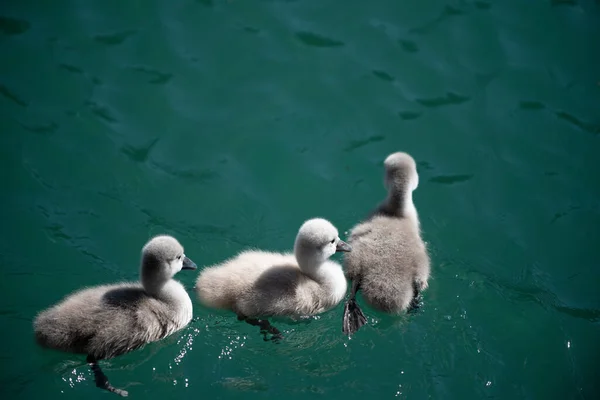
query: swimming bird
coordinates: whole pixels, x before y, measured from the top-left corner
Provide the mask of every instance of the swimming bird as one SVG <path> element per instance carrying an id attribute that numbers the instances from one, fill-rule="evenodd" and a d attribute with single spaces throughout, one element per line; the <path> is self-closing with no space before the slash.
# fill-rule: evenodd
<path id="1" fill-rule="evenodd" d="M 376 309 L 394 314 L 416 310 L 420 305 L 420 293 L 427 288 L 430 274 L 430 260 L 426 246 L 422 239 L 418 214 L 412 199 L 412 193 L 418 186 L 419 180 L 415 160 L 408 154 L 401 151 L 388 155 L 384 162 L 385 171 L 384 184 L 388 192 L 386 199 L 362 222 L 358 224 L 351 230 L 348 240 L 354 250 L 344 256 L 344 264 L 347 278 L 352 282 L 351 294 L 345 305 L 342 331 L 350 336 L 368 321 L 356 301 L 356 294 L 360 289 L 367 303 Z"/>
<path id="2" fill-rule="evenodd" d="M 41 346 L 71 353 L 86 354 L 98 387 L 123 396 L 128 396 L 127 391 L 113 387 L 98 365 L 99 360 L 112 358 L 139 348 L 147 343 L 160 340 L 185 327 L 192 319 L 192 302 L 182 284 L 171 278 L 182 269 L 191 270 L 196 269 L 196 265 L 184 253 L 184 247 L 172 236 L 161 235 L 153 238 L 146 243 L 141 252 L 140 283 L 120 283 L 87 288 L 74 292 L 55 305 L 39 313 L 34 320 L 34 328 L 36 340 Z"/>
<path id="3" fill-rule="evenodd" d="M 207 267 L 200 273 L 195 286 L 198 298 L 203 305 L 213 308 L 230 310 L 236 313 L 239 319 L 260 327 L 266 338 L 266 332 L 274 334 L 273 339 L 282 338 L 278 329 L 270 325 L 268 320 L 260 319 L 274 316 L 299 317 L 319 314 L 336 306 L 345 296 L 347 284 L 341 265 L 327 259 L 338 251 L 349 252 L 352 248 L 339 238 L 337 229 L 327 220 L 320 218 L 314 218 L 304 222 L 297 233 L 294 246 L 294 253 L 280 253 L 256 250 L 246 250 L 235 257 L 216 265 Z"/>

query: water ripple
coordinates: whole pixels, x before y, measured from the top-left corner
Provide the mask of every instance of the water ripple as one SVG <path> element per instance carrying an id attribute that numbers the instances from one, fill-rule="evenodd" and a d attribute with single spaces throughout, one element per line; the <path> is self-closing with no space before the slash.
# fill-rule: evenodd
<path id="1" fill-rule="evenodd" d="M 429 162 L 425 161 L 420 161 L 416 164 L 421 168 L 429 170 L 433 169 L 433 167 Z"/>
<path id="2" fill-rule="evenodd" d="M 131 160 L 135 162 L 142 163 L 147 161 L 150 153 L 153 148 L 158 142 L 159 138 L 157 137 L 148 143 L 148 144 L 137 147 L 130 145 L 125 145 L 121 148 L 121 152 L 127 156 Z"/>
<path id="3" fill-rule="evenodd" d="M 452 184 L 464 182 L 469 180 L 473 178 L 474 175 L 470 174 L 464 174 L 462 175 L 443 175 L 435 176 L 429 179 L 429 181 L 433 183 L 448 184 Z"/>
<path id="4" fill-rule="evenodd" d="M 55 183 L 51 183 L 43 177 L 39 171 L 25 158 L 22 163 L 23 167 L 36 182 L 40 185 L 46 189 L 53 190 L 59 189 Z"/>
<path id="5" fill-rule="evenodd" d="M 109 108 L 105 106 L 99 104 L 93 101 L 86 101 L 85 104 L 90 110 L 92 113 L 101 119 L 109 123 L 117 123 L 118 121 L 112 114 Z"/>
<path id="6" fill-rule="evenodd" d="M 23 107 L 27 107 L 28 103 L 22 99 L 4 85 L 0 84 L 0 94 L 4 96 L 4 97 L 18 105 Z"/>
<path id="7" fill-rule="evenodd" d="M 98 42 L 107 45 L 113 46 L 114 45 L 118 45 L 124 42 L 128 38 L 137 33 L 137 30 L 124 30 L 116 33 L 108 34 L 97 35 L 93 38 Z"/>
<path id="8" fill-rule="evenodd" d="M 253 34 L 257 34 L 261 32 L 261 30 L 260 29 L 248 26 L 246 26 L 242 29 L 246 32 Z"/>
<path id="9" fill-rule="evenodd" d="M 189 169 L 178 168 L 167 164 L 155 161 L 151 161 L 150 164 L 159 170 L 169 175 L 182 179 L 199 183 L 205 183 L 218 177 L 218 173 L 215 171 L 207 169 L 203 170 Z"/>
<path id="10" fill-rule="evenodd" d="M 402 40 L 402 39 L 398 41 L 401 46 L 403 50 L 409 53 L 415 53 L 419 51 L 419 49 L 416 43 L 412 41 L 408 40 Z"/>
<path id="11" fill-rule="evenodd" d="M 19 122 L 19 123 L 22 127 L 28 131 L 38 134 L 51 134 L 53 133 L 58 129 L 59 125 L 54 122 L 52 122 L 45 124 L 26 124 Z"/>
<path id="12" fill-rule="evenodd" d="M 582 121 L 576 117 L 563 111 L 556 111 L 555 114 L 557 117 L 568 122 L 581 130 L 585 131 L 592 134 L 596 135 L 600 133 L 600 125 L 595 125 Z"/>
<path id="13" fill-rule="evenodd" d="M 83 74 L 84 72 L 82 69 L 68 64 L 63 63 L 59 64 L 59 66 L 60 68 L 72 73 L 77 74 Z"/>
<path id="14" fill-rule="evenodd" d="M 456 105 L 461 104 L 470 100 L 469 97 L 454 93 L 449 92 L 444 96 L 426 99 L 416 99 L 417 102 L 427 107 L 434 108 L 449 105 Z"/>
<path id="15" fill-rule="evenodd" d="M 80 234 L 77 230 L 69 227 L 63 221 L 67 218 L 74 215 L 82 215 L 99 219 L 99 215 L 88 209 L 75 210 L 71 209 L 67 212 L 57 208 L 49 208 L 38 203 L 37 209 L 46 220 L 46 224 L 44 228 L 48 238 L 52 242 L 65 242 L 68 246 L 77 250 L 96 264 L 105 268 L 109 265 L 104 259 L 99 256 L 90 249 L 93 245 L 93 240 L 88 236 L 84 234 Z"/>
<path id="16" fill-rule="evenodd" d="M 416 119 L 421 116 L 421 113 L 417 112 L 409 111 L 401 111 L 397 114 L 404 120 L 412 120 Z"/>
<path id="17" fill-rule="evenodd" d="M 218 383 L 223 386 L 230 389 L 234 389 L 238 391 L 247 392 L 263 392 L 269 390 L 269 385 L 263 381 L 260 377 L 225 377 Z"/>
<path id="18" fill-rule="evenodd" d="M 573 211 L 575 211 L 581 209 L 581 207 L 579 206 L 571 206 L 567 211 L 559 212 L 556 213 L 550 222 L 550 224 L 553 224 L 558 220 L 568 215 Z"/>
<path id="19" fill-rule="evenodd" d="M 252 237 L 250 238 L 239 236 L 234 233 L 240 231 L 239 227 L 234 224 L 223 226 L 208 223 L 200 224 L 191 224 L 187 221 L 173 220 L 168 220 L 149 209 L 137 207 L 139 211 L 148 217 L 148 224 L 163 229 L 168 229 L 186 235 L 192 240 L 198 243 L 203 243 L 211 240 L 226 241 L 236 244 L 242 247 L 250 247 L 256 245 L 256 239 Z M 265 234 L 262 230 L 261 235 Z"/>
<path id="20" fill-rule="evenodd" d="M 21 20 L 8 17 L 0 16 L 0 32 L 8 36 L 24 34 L 23 33 L 30 29 L 30 23 L 24 20 Z"/>
<path id="21" fill-rule="evenodd" d="M 596 135 L 600 133 L 600 125 L 596 125 L 582 120 L 564 111 L 555 110 L 551 112 L 553 112 L 556 117 L 569 123 L 570 124 L 583 131 Z M 519 102 L 518 107 L 525 111 L 536 111 L 548 109 L 545 104 L 541 102 L 532 100 L 524 100 Z"/>
<path id="22" fill-rule="evenodd" d="M 551 309 L 574 318 L 583 319 L 587 321 L 595 323 L 600 321 L 600 309 L 593 308 L 577 307 L 565 304 L 556 294 L 549 290 L 536 284 L 521 284 L 512 282 L 497 276 L 488 276 L 486 273 L 476 272 L 486 277 L 486 284 L 492 287 L 501 296 L 517 303 L 526 302 L 537 304 L 544 309 Z"/>
<path id="23" fill-rule="evenodd" d="M 554 305 L 554 308 L 558 311 L 564 314 L 568 315 L 572 317 L 586 320 L 590 322 L 600 322 L 600 310 L 598 309 L 581 308 L 577 308 L 560 305 Z"/>
<path id="24" fill-rule="evenodd" d="M 172 74 L 168 73 L 164 73 L 154 69 L 142 66 L 136 66 L 130 68 L 134 71 L 139 72 L 151 76 L 147 83 L 156 84 L 165 84 L 169 82 L 173 76 Z"/>
<path id="25" fill-rule="evenodd" d="M 343 151 L 350 152 L 367 145 L 371 143 L 374 143 L 382 141 L 386 138 L 385 137 L 381 135 L 377 135 L 364 139 L 351 141 L 349 145 L 343 149 L 345 150 Z"/>
<path id="26" fill-rule="evenodd" d="M 440 24 L 446 20 L 458 16 L 462 16 L 466 13 L 464 11 L 458 8 L 448 5 L 446 5 L 444 9 L 438 17 L 431 21 L 419 27 L 413 28 L 408 32 L 423 35 L 428 33 L 434 29 Z"/>
<path id="27" fill-rule="evenodd" d="M 519 108 L 523 109 L 524 110 L 540 110 L 545 108 L 545 106 L 543 103 L 536 101 L 521 101 L 519 104 Z"/>
<path id="28" fill-rule="evenodd" d="M 324 47 L 337 47 L 344 46 L 343 42 L 336 40 L 317 34 L 309 32 L 302 31 L 296 33 L 296 37 L 303 43 L 309 46 L 326 48 Z"/>
<path id="29" fill-rule="evenodd" d="M 377 77 L 384 81 L 391 82 L 395 81 L 394 80 L 394 77 L 384 71 L 377 70 L 373 70 L 372 73 Z"/>

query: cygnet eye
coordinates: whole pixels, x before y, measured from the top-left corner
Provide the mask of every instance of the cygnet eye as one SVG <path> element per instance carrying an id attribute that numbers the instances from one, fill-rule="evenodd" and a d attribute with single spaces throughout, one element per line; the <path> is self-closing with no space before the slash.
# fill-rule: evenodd
<path id="1" fill-rule="evenodd" d="M 334 239 L 332 239 L 330 243 L 332 243 L 332 245 L 335 241 L 335 237 Z"/>
<path id="2" fill-rule="evenodd" d="M 176 257 L 178 258 L 177 259 L 179 260 L 183 257 L 180 255 Z"/>

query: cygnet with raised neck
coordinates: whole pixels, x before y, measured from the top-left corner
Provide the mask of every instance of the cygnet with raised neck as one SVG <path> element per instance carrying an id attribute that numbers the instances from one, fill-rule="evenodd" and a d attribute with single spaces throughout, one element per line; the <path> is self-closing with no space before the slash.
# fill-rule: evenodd
<path id="1" fill-rule="evenodd" d="M 34 329 L 37 342 L 44 347 L 62 351 L 87 355 L 87 361 L 91 366 L 98 387 L 123 396 L 127 396 L 127 391 L 113 387 L 98 365 L 99 360 L 112 358 L 139 348 L 147 343 L 160 340 L 185 327 L 192 319 L 192 302 L 184 287 L 172 277 L 182 269 L 195 270 L 196 266 L 185 254 L 182 246 L 174 237 L 162 235 L 153 238 L 143 247 L 141 256 L 140 283 L 128 282 L 97 286 L 76 291 L 57 304 L 39 313 L 34 322 Z"/>
<path id="2" fill-rule="evenodd" d="M 320 218 L 315 218 L 307 221 L 301 226 L 296 237 L 293 254 L 253 250 L 244 251 L 235 257 L 217 265 L 207 267 L 200 274 L 196 283 L 196 292 L 201 303 L 210 308 L 230 310 L 237 314 L 239 319 L 261 327 L 262 331 L 274 334 L 277 339 L 281 337 L 280 332 L 264 319 L 273 316 L 298 317 L 314 315 L 327 311 L 340 303 L 346 293 L 347 283 L 340 264 L 328 259 L 335 253 L 340 251 L 351 252 L 351 247 L 339 238 L 337 229 L 327 220 Z"/>
<path id="3" fill-rule="evenodd" d="M 419 180 L 415 160 L 408 153 L 398 152 L 389 155 L 384 162 L 385 171 L 384 184 L 388 192 L 387 197 L 371 214 L 367 219 L 357 225 L 351 230 L 348 241 L 354 250 L 343 258 L 346 274 L 352 285 L 350 297 L 345 306 L 342 331 L 350 336 L 368 321 L 356 301 L 356 294 L 360 290 L 365 301 L 374 308 L 388 313 L 397 314 L 416 310 L 420 305 L 420 293 L 427 288 L 430 274 L 430 261 L 426 246 L 421 237 L 420 224 L 417 211 L 413 202 L 413 192 L 418 186 Z"/>

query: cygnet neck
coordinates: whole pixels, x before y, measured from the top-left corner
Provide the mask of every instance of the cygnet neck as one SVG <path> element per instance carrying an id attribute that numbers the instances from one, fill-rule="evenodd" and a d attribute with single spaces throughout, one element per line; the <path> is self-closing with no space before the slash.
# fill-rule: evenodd
<path id="1" fill-rule="evenodd" d="M 303 249 L 296 245 L 294 252 L 298 265 L 302 272 L 312 277 L 316 277 L 319 270 L 319 267 L 323 264 L 323 260 L 320 259 L 317 254 L 314 254 L 314 252 L 307 251 Z"/>
<path id="2" fill-rule="evenodd" d="M 327 301 L 332 298 L 342 298 L 346 289 L 346 281 L 342 269 L 335 266 L 335 263 L 328 263 L 328 258 L 323 259 L 323 254 L 316 252 L 307 251 L 303 253 L 302 251 L 295 251 L 297 262 L 303 274 L 318 284 L 323 291 L 324 297 L 322 300 Z"/>
<path id="3" fill-rule="evenodd" d="M 407 218 L 413 221 L 418 227 L 419 225 L 418 215 L 412 197 L 412 190 L 405 189 L 407 190 L 390 190 L 387 197 L 383 203 L 382 208 L 386 213 L 399 218 Z"/>
<path id="4" fill-rule="evenodd" d="M 159 261 L 148 257 L 143 259 L 140 274 L 140 280 L 145 291 L 150 295 L 157 298 L 168 297 L 168 291 L 169 285 L 167 285 L 171 278 L 165 275 Z"/>

